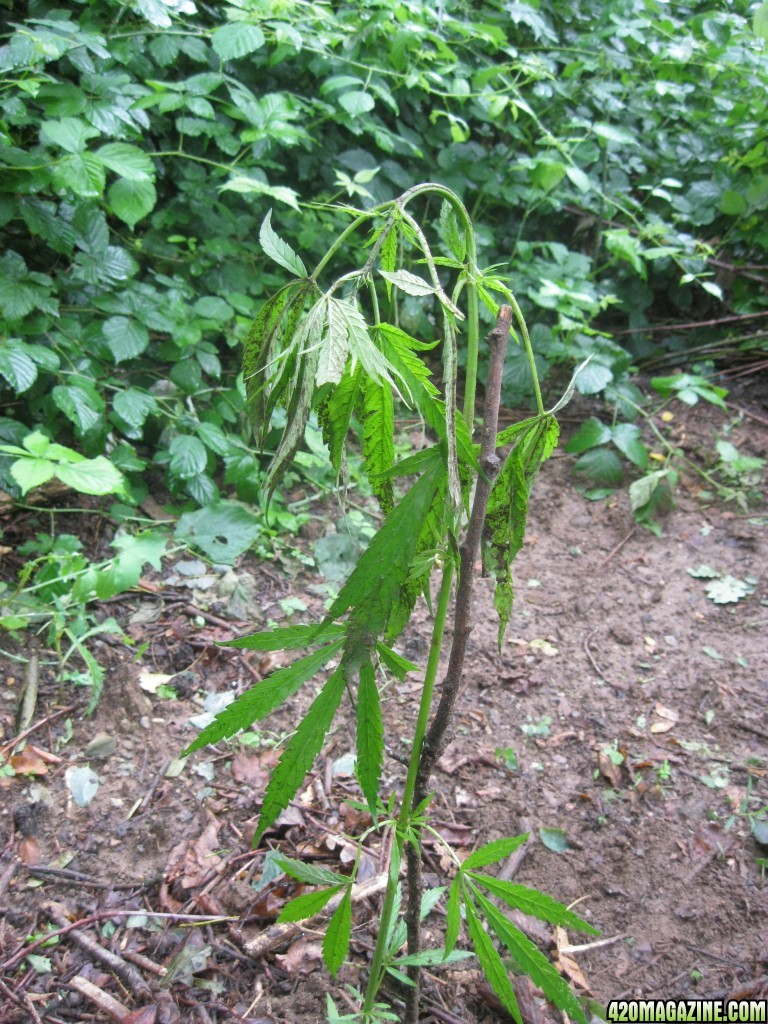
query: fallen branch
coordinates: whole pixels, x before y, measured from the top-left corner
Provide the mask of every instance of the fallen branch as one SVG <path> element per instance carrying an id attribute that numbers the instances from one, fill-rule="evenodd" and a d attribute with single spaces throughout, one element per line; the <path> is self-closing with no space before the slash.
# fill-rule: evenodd
<path id="1" fill-rule="evenodd" d="M 113 1020 L 119 1024 L 132 1012 L 112 996 L 102 990 L 81 975 L 77 975 L 65 984 L 78 992 L 95 1005 Z"/>

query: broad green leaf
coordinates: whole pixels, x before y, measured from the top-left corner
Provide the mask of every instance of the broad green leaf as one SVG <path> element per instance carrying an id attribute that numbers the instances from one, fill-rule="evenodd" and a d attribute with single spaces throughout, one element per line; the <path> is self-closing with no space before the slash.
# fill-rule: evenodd
<path id="1" fill-rule="evenodd" d="M 293 798 L 321 750 L 328 730 L 343 696 L 346 684 L 344 671 L 339 666 L 331 676 L 313 703 L 285 748 L 279 762 L 273 771 L 265 794 L 253 843 L 254 848 L 258 845 L 263 835 Z"/>
<path id="2" fill-rule="evenodd" d="M 515 837 L 510 837 L 493 841 L 477 849 L 467 858 L 462 862 L 462 871 L 480 868 L 499 861 L 507 857 L 525 843 L 529 836 L 528 833 Z"/>
<path id="3" fill-rule="evenodd" d="M 648 464 L 648 451 L 642 440 L 641 430 L 636 424 L 624 423 L 619 423 L 612 428 L 612 440 L 616 447 L 635 465 L 642 469 L 646 468 Z"/>
<path id="4" fill-rule="evenodd" d="M 581 453 L 599 445 L 605 444 L 612 439 L 612 429 L 595 417 L 591 417 L 582 424 L 565 446 L 565 450 L 570 453 Z"/>
<path id="5" fill-rule="evenodd" d="M 21 458 L 12 463 L 10 467 L 10 473 L 22 491 L 22 495 L 26 495 L 29 491 L 42 485 L 52 479 L 56 468 L 55 464 L 46 459 L 26 458 Z"/>
<path id="6" fill-rule="evenodd" d="M 261 226 L 259 234 L 259 241 L 266 255 L 283 268 L 298 277 L 304 278 L 308 275 L 303 262 L 293 249 L 276 234 L 271 225 L 271 215 L 273 211 L 269 210 Z"/>
<path id="7" fill-rule="evenodd" d="M 374 670 L 369 659 L 360 668 L 357 703 L 357 776 L 372 815 L 375 821 L 383 758 L 384 734 L 379 694 L 376 683 Z"/>
<path id="8" fill-rule="evenodd" d="M 102 326 L 102 331 L 109 347 L 113 354 L 116 364 L 135 358 L 146 350 L 149 343 L 149 333 L 144 325 L 131 318 L 123 316 L 114 316 L 107 319 Z"/>
<path id="9" fill-rule="evenodd" d="M 65 117 L 58 120 L 43 121 L 40 126 L 40 133 L 42 141 L 55 144 L 69 153 L 74 154 L 79 153 L 85 149 L 88 141 L 99 134 L 98 130 L 78 118 L 72 117 Z"/>
<path id="10" fill-rule="evenodd" d="M 159 572 L 162 568 L 162 559 L 166 551 L 169 538 L 167 534 L 156 528 L 141 531 L 134 535 L 126 534 L 118 536 L 111 542 L 111 546 L 119 552 L 119 557 L 128 559 L 142 566 L 147 563 L 151 564 Z"/>
<path id="11" fill-rule="evenodd" d="M 176 526 L 175 535 L 177 540 L 193 545 L 214 561 L 232 565 L 239 554 L 245 551 L 262 532 L 262 525 L 258 517 L 245 506 L 234 501 L 221 501 L 181 516 Z M 195 441 L 205 453 L 204 446 L 195 438 L 188 438 Z"/>
<path id="12" fill-rule="evenodd" d="M 274 864 L 295 879 L 306 884 L 318 886 L 332 886 L 337 885 L 341 886 L 349 884 L 349 877 L 330 870 L 309 862 L 297 860 L 275 851 L 272 858 Z"/>
<path id="13" fill-rule="evenodd" d="M 525 886 L 502 880 L 489 876 L 472 872 L 471 878 L 512 908 L 518 909 L 523 913 L 565 928 L 573 928 L 594 935 L 600 935 L 599 930 L 595 928 L 548 895 Z M 465 862 L 462 866 L 462 870 L 467 870 Z"/>
<path id="14" fill-rule="evenodd" d="M 224 60 L 229 60 L 241 58 L 262 48 L 265 42 L 265 37 L 261 28 L 257 25 L 239 21 L 221 26 L 214 31 L 211 37 L 211 43 L 216 53 Z"/>
<path id="15" fill-rule="evenodd" d="M 172 439 L 168 449 L 170 454 L 169 469 L 173 474 L 181 479 L 189 479 L 202 473 L 206 468 L 208 456 L 206 449 L 199 439 L 190 435 L 178 435 Z"/>
<path id="16" fill-rule="evenodd" d="M 328 924 L 322 946 L 323 959 L 331 974 L 334 978 L 346 958 L 350 942 L 352 913 L 351 904 L 351 889 L 348 888 Z"/>
<path id="17" fill-rule="evenodd" d="M 566 173 L 566 166 L 560 161 L 545 159 L 540 159 L 529 172 L 532 183 L 545 192 L 549 192 L 559 185 Z"/>
<path id="18" fill-rule="evenodd" d="M 467 923 L 473 947 L 485 976 L 494 991 L 506 1009 L 518 1024 L 523 1024 L 515 994 L 506 969 L 488 934 L 483 928 L 473 904 L 469 901 L 465 901 Z"/>
<path id="19" fill-rule="evenodd" d="M 645 264 L 641 257 L 641 246 L 638 240 L 625 229 L 611 229 L 603 232 L 603 241 L 608 251 L 631 264 L 636 273 L 645 281 L 646 269 Z"/>
<path id="20" fill-rule="evenodd" d="M 578 1000 L 562 976 L 544 954 L 487 899 L 477 892 L 478 903 L 488 923 L 514 959 L 535 984 L 544 992 L 545 996 L 572 1019 L 582 1024 L 587 1024 L 587 1019 Z"/>
<path id="21" fill-rule="evenodd" d="M 27 390 L 37 379 L 38 371 L 35 363 L 23 348 L 10 342 L 6 347 L 0 348 L 0 373 L 15 392 L 20 394 Z"/>
<path id="22" fill-rule="evenodd" d="M 145 151 L 133 145 L 119 142 L 105 144 L 94 153 L 104 165 L 124 179 L 140 182 L 149 181 L 154 178 L 155 169 L 151 157 Z"/>
<path id="23" fill-rule="evenodd" d="M 623 470 L 621 460 L 615 452 L 605 447 L 597 447 L 583 454 L 574 465 L 574 472 L 583 474 L 591 483 L 616 487 L 621 481 Z"/>
<path id="24" fill-rule="evenodd" d="M 384 514 L 388 515 L 394 507 L 394 494 L 391 480 L 380 476 L 392 467 L 394 460 L 394 413 L 392 391 L 388 384 L 377 384 L 368 377 L 363 384 L 363 406 L 360 418 L 363 429 L 363 456 L 365 460 L 365 470 L 373 492 L 378 500 Z"/>
<path id="25" fill-rule="evenodd" d="M 316 916 L 336 894 L 342 890 L 346 883 L 342 883 L 333 887 L 314 892 L 306 893 L 290 901 L 281 912 L 277 919 L 278 923 L 301 921 Z"/>
<path id="26" fill-rule="evenodd" d="M 753 32 L 768 43 L 768 0 L 765 0 L 755 11 L 753 17 Z"/>
<path id="27" fill-rule="evenodd" d="M 614 376 L 610 368 L 593 360 L 581 368 L 575 381 L 576 388 L 581 394 L 590 395 L 600 392 L 613 380 Z"/>
<path id="28" fill-rule="evenodd" d="M 53 175 L 56 182 L 61 188 L 83 198 L 99 198 L 104 191 L 106 182 L 104 167 L 100 160 L 92 154 L 87 152 L 82 152 L 63 157 L 54 166 Z"/>
<path id="29" fill-rule="evenodd" d="M 555 827 L 540 827 L 539 834 L 543 845 L 552 852 L 561 853 L 565 853 L 569 849 L 569 845 L 566 833 L 563 829 Z"/>
<path id="30" fill-rule="evenodd" d="M 112 493 L 121 493 L 124 489 L 125 481 L 121 472 L 104 456 L 98 456 L 94 458 L 73 463 L 60 463 L 56 468 L 55 475 L 63 483 L 82 493 L 94 495 L 102 495 Z"/>
<path id="31" fill-rule="evenodd" d="M 591 128 L 598 137 L 606 141 L 619 143 L 625 145 L 637 145 L 638 139 L 636 135 L 625 129 L 613 125 L 602 123 L 595 123 Z"/>
<path id="32" fill-rule="evenodd" d="M 75 426 L 79 434 L 83 434 L 101 422 L 104 409 L 103 401 L 91 385 L 58 385 L 53 388 L 52 393 L 53 400 L 57 406 Z"/>
<path id="33" fill-rule="evenodd" d="M 216 743 L 250 727 L 253 722 L 263 718 L 296 692 L 303 684 L 311 678 L 341 649 L 344 641 L 342 637 L 284 668 L 279 669 L 258 684 L 247 691 L 217 714 L 215 720 L 205 728 L 193 743 L 184 750 L 183 757 L 204 746 Z M 237 644 L 229 643 L 221 646 L 234 646 Z"/>
<path id="34" fill-rule="evenodd" d="M 155 414 L 158 410 L 158 404 L 154 395 L 136 388 L 129 388 L 117 392 L 113 400 L 113 408 L 117 415 L 129 425 L 138 429 L 142 428 L 148 416 Z"/>
<path id="35" fill-rule="evenodd" d="M 135 226 L 137 222 L 147 216 L 155 207 L 157 200 L 157 193 L 154 183 L 150 180 L 133 180 L 126 178 L 121 178 L 111 184 L 108 190 L 107 197 L 109 205 L 116 216 L 131 228 Z"/>
<path id="36" fill-rule="evenodd" d="M 566 173 L 571 182 L 583 193 L 589 192 L 591 186 L 590 177 L 582 170 L 574 166 L 567 166 Z"/>
<path id="37" fill-rule="evenodd" d="M 357 90 L 343 93 L 338 98 L 339 103 L 347 113 L 354 117 L 356 117 L 367 113 L 373 109 L 375 105 L 375 101 L 373 97 L 370 93 Z"/>
<path id="38" fill-rule="evenodd" d="M 344 635 L 345 627 L 340 625 L 328 624 L 319 633 L 315 625 L 301 625 L 281 627 L 264 632 L 254 633 L 229 641 L 221 641 L 219 646 L 265 651 L 288 650 L 299 649 L 321 643 L 330 638 L 334 638 Z"/>
<path id="39" fill-rule="evenodd" d="M 286 186 L 272 186 L 265 180 L 249 175 L 239 174 L 232 177 L 225 183 L 219 187 L 219 191 L 231 191 L 243 194 L 251 194 L 266 195 L 299 211 L 298 198 L 299 194 L 294 190 Z"/>

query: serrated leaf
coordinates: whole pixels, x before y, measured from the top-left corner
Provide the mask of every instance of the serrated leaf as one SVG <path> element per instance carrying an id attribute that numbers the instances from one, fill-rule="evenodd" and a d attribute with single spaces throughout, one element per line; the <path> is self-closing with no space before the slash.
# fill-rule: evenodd
<path id="1" fill-rule="evenodd" d="M 82 152 L 61 158 L 54 166 L 53 175 L 56 185 L 83 198 L 96 198 L 101 196 L 104 191 L 106 180 L 104 167 L 99 159 L 89 152 Z"/>
<path id="2" fill-rule="evenodd" d="M 154 183 L 150 180 L 130 180 L 126 178 L 121 178 L 111 184 L 107 192 L 107 199 L 110 207 L 116 216 L 131 228 L 135 226 L 137 222 L 147 216 L 155 207 L 157 200 L 157 193 Z"/>
<path id="3" fill-rule="evenodd" d="M 82 493 L 94 495 L 100 495 L 123 492 L 125 485 L 125 481 L 121 472 L 103 455 L 98 457 L 72 463 L 61 463 L 56 467 L 55 476 L 63 483 Z"/>
<path id="4" fill-rule="evenodd" d="M 262 531 L 262 525 L 258 517 L 243 505 L 233 501 L 221 501 L 181 516 L 176 526 L 175 535 L 177 540 L 193 545 L 214 561 L 232 565 L 238 556 L 246 550 Z M 197 438 L 189 438 L 197 443 L 205 455 L 205 448 Z"/>
<path id="5" fill-rule="evenodd" d="M 255 721 L 260 720 L 283 703 L 320 670 L 343 646 L 343 635 L 331 643 L 283 668 L 277 670 L 256 686 L 251 688 L 218 713 L 214 721 L 207 726 L 191 745 L 182 752 L 184 757 L 206 745 L 214 744 L 247 728 Z M 235 641 L 221 644 L 221 646 L 246 646 L 242 642 Z M 282 646 L 269 648 L 259 647 L 252 649 L 287 649 Z"/>
<path id="6" fill-rule="evenodd" d="M 36 380 L 38 372 L 36 364 L 24 350 L 21 346 L 11 344 L 6 347 L 0 349 L 0 373 L 15 392 L 20 394 L 27 390 Z"/>
<path id="7" fill-rule="evenodd" d="M 581 394 L 590 395 L 600 392 L 613 380 L 613 371 L 608 367 L 593 360 L 587 364 L 583 364 L 575 380 L 575 387 Z"/>
<path id="8" fill-rule="evenodd" d="M 459 227 L 456 214 L 451 204 L 444 199 L 441 207 L 439 224 L 441 235 L 449 250 L 458 262 L 463 263 L 466 256 L 466 235 Z"/>
<path id="9" fill-rule="evenodd" d="M 460 962 L 476 955 L 468 950 L 453 950 L 447 954 L 444 948 L 435 949 L 423 950 L 419 953 L 399 958 L 394 962 L 397 967 L 412 966 L 432 966 Z"/>
<path id="10" fill-rule="evenodd" d="M 565 450 L 570 453 L 580 453 L 608 442 L 612 436 L 611 428 L 595 417 L 591 417 L 582 424 L 565 446 Z"/>
<path id="11" fill-rule="evenodd" d="M 373 492 L 386 516 L 394 508 L 394 492 L 391 480 L 380 476 L 392 467 L 394 460 L 394 408 L 391 388 L 386 384 L 377 384 L 369 378 L 363 381 L 363 406 L 360 419 L 363 430 L 363 439 L 362 452 L 365 462 L 365 471 Z"/>
<path id="12" fill-rule="evenodd" d="M 341 471 L 345 448 L 345 442 L 350 426 L 351 419 L 358 399 L 362 373 L 362 368 L 359 364 L 352 372 L 345 372 L 338 384 L 318 409 L 318 417 L 322 431 L 323 440 L 328 449 L 332 465 L 337 478 Z"/>
<path id="13" fill-rule="evenodd" d="M 528 833 L 519 836 L 504 838 L 490 842 L 477 849 L 467 858 L 462 862 L 462 870 L 466 871 L 486 866 L 506 858 L 514 851 L 524 844 L 529 837 Z"/>
<path id="14" fill-rule="evenodd" d="M 58 385 L 53 388 L 52 395 L 54 401 L 57 406 L 75 426 L 80 434 L 85 433 L 100 423 L 104 407 L 101 399 L 92 388 L 86 389 L 78 385 Z"/>
<path id="15" fill-rule="evenodd" d="M 450 887 L 446 910 L 445 954 L 447 958 L 454 949 L 460 932 L 461 920 L 460 906 L 461 902 L 461 893 L 460 889 L 461 875 L 457 874 Z"/>
<path id="16" fill-rule="evenodd" d="M 375 821 L 383 759 L 384 733 L 379 694 L 372 665 L 368 660 L 360 668 L 357 704 L 357 777 L 371 813 Z"/>
<path id="17" fill-rule="evenodd" d="M 144 325 L 131 318 L 123 316 L 114 316 L 107 319 L 102 326 L 102 332 L 113 355 L 116 364 L 132 359 L 143 353 L 149 344 L 149 333 Z"/>
<path id="18" fill-rule="evenodd" d="M 713 603 L 720 604 L 736 603 L 753 592 L 753 587 L 747 582 L 727 574 L 723 579 L 716 579 L 707 584 L 706 589 L 707 596 Z"/>
<path id="19" fill-rule="evenodd" d="M 329 330 L 332 324 L 336 333 L 346 335 L 349 352 L 354 362 L 359 361 L 370 378 L 377 384 L 387 382 L 391 387 L 395 387 L 391 374 L 395 372 L 393 366 L 377 347 L 369 333 L 365 319 L 353 301 L 330 298 L 327 305 Z"/>
<path id="20" fill-rule="evenodd" d="M 298 728 L 286 746 L 281 757 L 270 778 L 264 798 L 253 844 L 257 846 L 263 835 L 293 798 L 322 748 L 326 734 L 332 722 L 345 690 L 345 675 L 340 666 L 334 672 L 312 704 Z"/>
<path id="21" fill-rule="evenodd" d="M 437 294 L 437 290 L 435 286 L 429 282 L 403 269 L 395 271 L 389 271 L 382 269 L 380 271 L 382 277 L 403 291 L 410 295 L 420 297 Z"/>
<path id="22" fill-rule="evenodd" d="M 338 98 L 339 103 L 347 113 L 354 117 L 367 113 L 375 107 L 375 100 L 370 93 L 357 90 L 343 93 Z"/>
<path id="23" fill-rule="evenodd" d="M 280 867 L 282 871 L 299 881 L 311 885 L 320 885 L 324 886 L 345 885 L 349 883 L 349 877 L 311 863 L 294 859 L 273 850 L 272 859 L 273 863 Z"/>
<path id="24" fill-rule="evenodd" d="M 232 177 L 225 183 L 219 187 L 219 191 L 232 191 L 242 194 L 251 194 L 266 195 L 299 211 L 298 198 L 298 192 L 286 186 L 272 186 L 268 182 L 250 175 L 239 174 Z"/>
<path id="25" fill-rule="evenodd" d="M 266 255 L 283 268 L 298 277 L 304 278 L 308 275 L 304 264 L 300 258 L 287 243 L 282 240 L 273 229 L 271 225 L 272 210 L 269 210 L 261 226 L 259 234 L 259 241 Z"/>
<path id="26" fill-rule="evenodd" d="M 641 430 L 636 424 L 626 423 L 619 423 L 612 428 L 611 437 L 614 444 L 632 463 L 642 469 L 646 468 L 648 464 L 648 451 L 642 440 Z"/>
<path id="27" fill-rule="evenodd" d="M 150 181 L 154 176 L 155 171 L 152 160 L 148 153 L 131 144 L 119 142 L 105 144 L 94 153 L 104 165 L 124 179 L 135 181 Z"/>
<path id="28" fill-rule="evenodd" d="M 468 900 L 465 904 L 467 924 L 474 949 L 486 978 L 502 1004 L 512 1016 L 517 1024 L 523 1024 L 515 994 L 506 969 L 487 932 L 483 929 L 473 904 Z"/>
<path id="29" fill-rule="evenodd" d="M 158 409 L 158 404 L 156 399 L 153 395 L 135 388 L 129 388 L 117 392 L 113 400 L 113 408 L 119 417 L 132 427 L 138 429 L 142 428 L 148 416 L 155 414 Z"/>
<path id="30" fill-rule="evenodd" d="M 621 481 L 623 470 L 621 460 L 615 452 L 605 447 L 598 447 L 587 452 L 578 459 L 574 466 L 574 472 L 583 474 L 592 483 L 616 487 Z"/>
<path id="31" fill-rule="evenodd" d="M 346 883 L 342 883 L 333 887 L 316 892 L 306 893 L 290 901 L 283 909 L 277 919 L 277 923 L 294 922 L 303 920 L 316 916 L 337 893 L 341 891 Z"/>
<path id="32" fill-rule="evenodd" d="M 315 625 L 300 625 L 277 628 L 264 632 L 253 633 L 230 641 L 220 641 L 219 646 L 265 651 L 288 650 L 299 649 L 324 642 L 328 639 L 342 636 L 345 631 L 345 626 L 330 624 L 319 631 Z"/>
<path id="33" fill-rule="evenodd" d="M 598 930 L 546 894 L 519 884 L 505 881 L 489 876 L 472 872 L 471 878 L 513 909 L 518 909 L 523 913 L 566 928 L 573 928 L 594 935 L 601 934 Z M 465 861 L 461 870 L 467 870 Z"/>
<path id="34" fill-rule="evenodd" d="M 351 904 L 351 891 L 349 887 L 328 923 L 322 946 L 323 959 L 331 975 L 335 977 L 343 963 L 348 951 L 351 934 L 352 909 Z"/>
<path id="35" fill-rule="evenodd" d="M 26 495 L 31 490 L 42 485 L 54 477 L 55 464 L 46 459 L 22 458 L 13 462 L 10 467 L 10 474 L 21 489 L 22 495 Z"/>
<path id="36" fill-rule="evenodd" d="M 208 455 L 205 447 L 199 439 L 190 435 L 178 435 L 172 439 L 168 449 L 170 454 L 169 469 L 175 476 L 185 480 L 197 476 L 205 470 L 207 463 Z"/>
<path id="37" fill-rule="evenodd" d="M 245 343 L 242 366 L 246 395 L 246 407 L 256 435 L 268 424 L 272 408 L 281 395 L 282 387 L 274 380 L 280 373 L 272 366 L 283 332 L 286 336 L 286 344 L 290 343 L 298 320 L 303 310 L 306 292 L 304 288 L 291 284 L 281 289 L 265 303 L 252 323 Z"/>
<path id="38" fill-rule="evenodd" d="M 72 117 L 64 117 L 58 120 L 48 120 L 40 123 L 40 134 L 42 141 L 52 143 L 70 153 L 75 154 L 85 149 L 88 140 L 98 135 L 99 131 L 78 118 Z"/>
<path id="39" fill-rule="evenodd" d="M 542 989 L 546 997 L 571 1018 L 583 1024 L 587 1024 L 587 1019 L 579 1002 L 567 983 L 554 966 L 538 948 L 521 932 L 488 900 L 478 893 L 477 900 L 490 926 L 507 949 L 513 958 L 537 986 Z"/>
<path id="40" fill-rule="evenodd" d="M 224 60 L 239 59 L 262 48 L 265 43 L 265 35 L 259 26 L 243 22 L 234 22 L 218 27 L 211 36 L 211 43 L 216 53 Z"/>
<path id="41" fill-rule="evenodd" d="M 335 385 L 341 381 L 346 367 L 349 347 L 348 342 L 348 332 L 345 323 L 342 318 L 335 316 L 328 309 L 327 318 L 327 328 L 322 343 L 316 372 L 315 383 L 318 388 L 327 383 Z"/>
<path id="42" fill-rule="evenodd" d="M 380 657 L 383 662 L 400 681 L 404 681 L 408 673 L 419 670 L 418 666 L 393 650 L 384 643 L 380 642 L 377 645 L 377 650 Z"/>

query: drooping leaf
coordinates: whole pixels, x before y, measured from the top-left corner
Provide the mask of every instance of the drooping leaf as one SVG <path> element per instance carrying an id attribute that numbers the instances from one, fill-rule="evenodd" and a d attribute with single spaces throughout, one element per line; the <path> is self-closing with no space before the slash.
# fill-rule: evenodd
<path id="1" fill-rule="evenodd" d="M 265 253 L 279 265 L 297 277 L 304 278 L 308 275 L 304 264 L 300 258 L 286 242 L 280 238 L 271 226 L 271 215 L 273 211 L 269 210 L 261 226 L 259 234 L 259 241 Z"/>
<path id="2" fill-rule="evenodd" d="M 404 681 L 407 674 L 413 671 L 418 671 L 418 666 L 393 650 L 393 649 L 380 641 L 377 645 L 377 650 L 381 659 L 390 670 L 400 681 Z"/>
<path id="3" fill-rule="evenodd" d="M 339 905 L 336 909 L 327 926 L 322 946 L 323 959 L 331 974 L 334 978 L 344 962 L 348 951 L 351 934 L 351 920 L 352 916 L 351 901 L 351 888 L 348 887 Z"/>
<path id="4" fill-rule="evenodd" d="M 392 392 L 388 384 L 377 384 L 368 377 L 363 384 L 363 406 L 361 416 L 363 431 L 363 456 L 365 460 L 365 470 L 373 491 L 385 515 L 389 514 L 394 506 L 394 493 L 391 479 L 378 476 L 389 470 L 394 461 L 394 414 Z"/>
<path id="5" fill-rule="evenodd" d="M 327 383 L 337 385 L 341 380 L 346 367 L 349 348 L 348 333 L 345 322 L 339 317 L 334 315 L 329 309 L 326 316 L 327 328 L 322 343 L 316 372 L 315 383 L 318 388 Z"/>
<path id="6" fill-rule="evenodd" d="M 272 851 L 272 862 L 293 878 L 305 884 L 318 886 L 339 885 L 349 884 L 349 877 L 310 862 L 297 860 L 277 851 Z"/>
<path id="7" fill-rule="evenodd" d="M 379 787 L 383 760 L 384 734 L 379 694 L 372 665 L 369 659 L 360 668 L 357 701 L 357 776 L 372 815 L 376 820 L 376 810 L 379 800 Z"/>
<path id="8" fill-rule="evenodd" d="M 382 269 L 380 272 L 385 279 L 409 295 L 421 297 L 429 295 L 435 295 L 437 290 L 435 286 L 429 282 L 403 269 L 396 271 L 389 271 Z"/>
<path id="9" fill-rule="evenodd" d="M 514 990 L 505 967 L 488 934 L 483 928 L 472 902 L 468 900 L 465 903 L 466 919 L 473 947 L 485 976 L 491 987 L 507 1010 L 518 1024 L 523 1024 Z"/>
<path id="10" fill-rule="evenodd" d="M 244 347 L 242 367 L 246 394 L 246 407 L 256 436 L 269 422 L 269 408 L 280 397 L 281 387 L 272 383 L 280 370 L 272 365 L 284 332 L 287 346 L 290 342 L 304 307 L 305 289 L 292 284 L 284 287 L 265 302 L 250 328 Z M 272 394 L 272 402 L 267 401 Z"/>
<path id="11" fill-rule="evenodd" d="M 314 390 L 314 379 L 316 368 L 320 355 L 319 347 L 315 344 L 301 362 L 298 373 L 298 377 L 287 411 L 287 422 L 277 449 L 270 465 L 267 477 L 267 500 L 269 501 L 292 462 L 295 454 L 304 437 L 305 430 L 311 409 Z"/>
<path id="12" fill-rule="evenodd" d="M 441 235 L 449 250 L 460 264 L 464 262 L 466 255 L 466 237 L 459 227 L 455 211 L 448 200 L 443 200 L 440 215 L 440 227 Z"/>
<path id="13" fill-rule="evenodd" d="M 255 849 L 266 831 L 294 796 L 320 751 L 344 692 L 345 686 L 345 673 L 340 666 L 330 677 L 285 748 L 281 757 L 271 776 L 264 798 L 253 844 Z"/>
<path id="14" fill-rule="evenodd" d="M 445 956 L 449 956 L 454 949 L 459 935 L 461 923 L 461 876 L 458 872 L 451 885 L 446 910 Z"/>
<path id="15" fill-rule="evenodd" d="M 351 418 L 358 400 L 363 368 L 358 364 L 354 370 L 345 372 L 340 381 L 318 408 L 318 417 L 322 430 L 323 439 L 328 448 L 332 466 L 337 477 L 341 471 L 346 439 L 349 430 Z"/>
<path id="16" fill-rule="evenodd" d="M 204 746 L 216 743 L 250 727 L 253 722 L 262 719 L 296 692 L 303 684 L 314 676 L 343 646 L 343 636 L 331 643 L 283 668 L 277 670 L 260 683 L 248 690 L 217 714 L 215 719 L 181 754 L 185 757 Z M 225 646 L 237 646 L 236 640 Z M 271 648 L 258 647 L 262 650 Z"/>
<path id="17" fill-rule="evenodd" d="M 328 317 L 329 329 L 338 334 L 346 335 L 349 353 L 354 361 L 359 361 L 370 378 L 378 384 L 386 382 L 392 387 L 396 387 L 393 377 L 394 368 L 372 338 L 365 320 L 354 301 L 331 298 L 328 301 Z"/>
<path id="18" fill-rule="evenodd" d="M 300 625 L 281 627 L 266 631 L 249 634 L 233 640 L 220 642 L 220 646 L 263 651 L 270 651 L 299 649 L 324 642 L 329 639 L 341 636 L 344 632 L 344 626 L 329 624 L 320 631 L 313 625 Z"/>

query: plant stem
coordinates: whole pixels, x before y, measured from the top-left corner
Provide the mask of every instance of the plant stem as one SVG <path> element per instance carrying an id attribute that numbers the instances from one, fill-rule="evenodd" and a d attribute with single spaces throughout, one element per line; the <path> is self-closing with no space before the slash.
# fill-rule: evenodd
<path id="1" fill-rule="evenodd" d="M 487 337 L 490 349 L 489 373 L 486 389 L 481 445 L 480 463 L 483 473 L 478 476 L 467 536 L 461 548 L 461 562 L 454 614 L 454 629 L 448 668 L 442 686 L 442 695 L 433 720 L 422 745 L 414 745 L 414 752 L 419 754 L 411 805 L 404 801 L 401 815 L 410 813 L 427 798 L 429 781 L 433 768 L 448 742 L 448 733 L 453 719 L 471 626 L 471 607 L 475 568 L 491 488 L 501 465 L 495 449 L 504 359 L 513 310 L 508 304 L 499 308 L 496 326 Z M 410 846 L 406 850 L 408 867 L 408 899 L 406 913 L 409 940 L 408 955 L 419 952 L 420 938 L 421 886 L 420 882 L 421 852 Z M 406 1011 L 403 1024 L 417 1024 L 419 999 L 418 974 L 415 970 L 411 979 L 415 984 L 406 991 Z M 434 645 L 430 652 L 430 662 L 434 651 Z"/>

